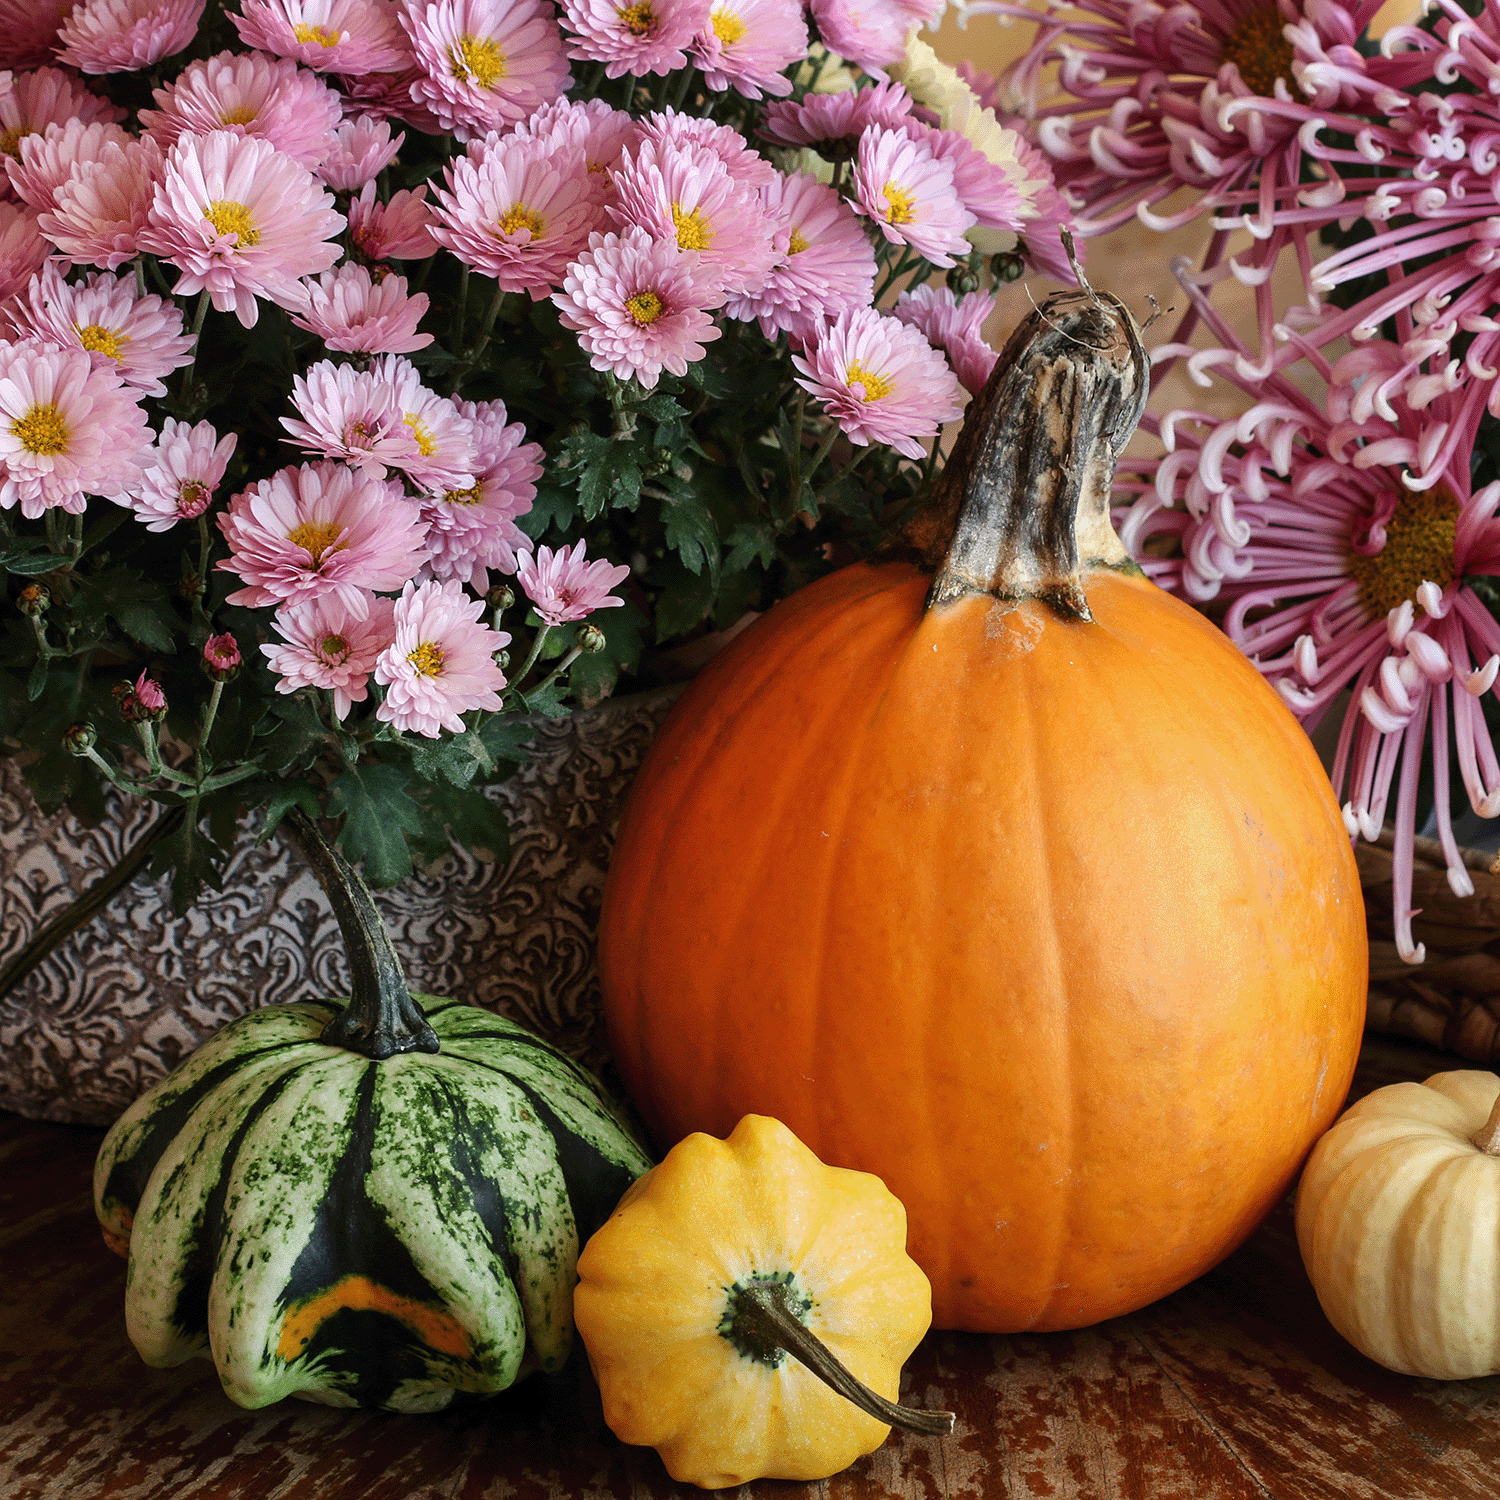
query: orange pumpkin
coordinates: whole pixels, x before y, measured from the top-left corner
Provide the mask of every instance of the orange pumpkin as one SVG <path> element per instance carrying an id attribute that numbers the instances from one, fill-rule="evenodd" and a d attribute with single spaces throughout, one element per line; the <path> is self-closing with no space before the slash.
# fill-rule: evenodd
<path id="1" fill-rule="evenodd" d="M 896 555 L 841 570 L 778 604 L 701 673 L 662 729 L 632 791 L 607 882 L 600 966 L 613 1050 L 632 1097 L 664 1145 L 696 1130 L 724 1136 L 746 1112 L 780 1118 L 826 1162 L 879 1174 L 908 1209 L 911 1254 L 932 1281 L 936 1327 L 1005 1331 L 1081 1326 L 1146 1304 L 1206 1270 L 1235 1247 L 1279 1198 L 1345 1099 L 1364 1016 L 1367 950 L 1359 881 L 1338 806 L 1308 739 L 1264 679 L 1207 620 L 1146 581 L 1127 561 L 1106 517 L 1115 460 L 1141 415 L 1148 365 L 1133 318 L 1115 299 L 1075 292 L 1055 298 L 1016 333 L 971 414 L 940 491 Z"/>

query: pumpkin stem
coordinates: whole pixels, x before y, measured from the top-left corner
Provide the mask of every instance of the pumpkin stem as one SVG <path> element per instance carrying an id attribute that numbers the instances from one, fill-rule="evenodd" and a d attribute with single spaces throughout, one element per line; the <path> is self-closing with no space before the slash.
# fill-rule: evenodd
<path id="1" fill-rule="evenodd" d="M 1029 316 L 1010 337 L 985 388 L 971 401 L 958 442 L 930 501 L 907 528 L 905 539 L 937 573 L 926 603 L 930 609 L 978 592 L 1010 601 L 1038 598 L 1067 620 L 1092 619 L 1081 579 L 1091 566 L 1128 564 L 1127 555 L 1109 521 L 1109 504 L 1116 463 L 1141 418 L 1149 388 L 1150 365 L 1135 318 L 1119 299 L 1087 289 L 1056 294 Z"/>
<path id="2" fill-rule="evenodd" d="M 721 1333 L 739 1348 L 768 1363 L 776 1363 L 781 1350 L 790 1354 L 832 1389 L 872 1417 L 891 1426 L 926 1435 L 944 1435 L 952 1432 L 955 1419 L 953 1412 L 911 1409 L 886 1400 L 864 1385 L 801 1320 L 791 1305 L 795 1293 L 786 1282 L 753 1280 L 735 1288 L 731 1309 Z"/>
<path id="3" fill-rule="evenodd" d="M 322 886 L 343 936 L 351 975 L 350 1003 L 320 1032 L 320 1040 L 377 1061 L 405 1052 L 439 1052 L 439 1039 L 408 990 L 401 966 L 369 890 L 358 874 L 324 838 L 311 818 L 295 807 L 288 810 L 284 818 Z"/>
<path id="4" fill-rule="evenodd" d="M 1498 1096 L 1484 1125 L 1471 1138 L 1472 1144 L 1481 1151 L 1491 1155 L 1500 1156 L 1500 1096 Z"/>

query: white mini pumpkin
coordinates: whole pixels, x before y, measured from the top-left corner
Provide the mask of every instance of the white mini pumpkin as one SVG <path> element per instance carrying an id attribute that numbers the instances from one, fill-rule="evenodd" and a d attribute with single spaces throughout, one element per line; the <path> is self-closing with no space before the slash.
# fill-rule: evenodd
<path id="1" fill-rule="evenodd" d="M 1459 1380 L 1500 1372 L 1500 1077 L 1484 1071 L 1457 1071 L 1379 1088 L 1346 1111 L 1316 1145 L 1304 1169 L 1296 1201 L 1296 1227 L 1303 1260 L 1325 1312 L 1337 1330 L 1367 1356 L 1400 1373 Z"/>

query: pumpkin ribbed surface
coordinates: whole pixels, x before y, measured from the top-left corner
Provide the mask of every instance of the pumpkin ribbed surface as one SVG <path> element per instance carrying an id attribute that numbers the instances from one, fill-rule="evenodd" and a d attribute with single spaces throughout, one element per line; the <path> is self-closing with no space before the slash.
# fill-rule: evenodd
<path id="1" fill-rule="evenodd" d="M 1098 567 L 1084 575 L 1093 621 L 1063 620 L 1035 600 L 1011 605 L 980 594 L 923 613 L 931 576 L 904 562 L 848 567 L 779 604 L 710 665 L 676 707 L 633 787 L 606 889 L 600 960 L 612 1045 L 630 1093 L 664 1146 L 694 1129 L 722 1136 L 747 1112 L 779 1117 L 826 1163 L 878 1173 L 908 1209 L 911 1253 L 933 1282 L 935 1326 L 999 1331 L 1079 1326 L 1142 1305 L 1207 1269 L 1241 1241 L 1289 1185 L 1310 1145 L 1339 1110 L 1356 1060 L 1364 1007 L 1366 948 L 1358 879 L 1338 809 L 1309 741 L 1256 670 L 1206 620 L 1140 578 Z"/>

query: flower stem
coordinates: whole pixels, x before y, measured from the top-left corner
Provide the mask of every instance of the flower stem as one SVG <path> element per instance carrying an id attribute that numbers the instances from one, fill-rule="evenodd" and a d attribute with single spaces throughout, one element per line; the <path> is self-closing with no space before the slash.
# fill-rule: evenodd
<path id="1" fill-rule="evenodd" d="M 533 640 L 530 651 L 522 666 L 511 680 L 513 686 L 518 687 L 533 667 L 540 654 L 544 642 L 552 628 L 550 624 L 543 623 Z"/>
<path id="2" fill-rule="evenodd" d="M 583 647 L 574 644 L 562 658 L 557 665 L 532 691 L 537 692 L 545 689 L 559 678 L 583 652 Z"/>
<path id="3" fill-rule="evenodd" d="M 805 471 L 804 482 L 810 484 L 814 476 L 827 456 L 840 433 L 840 429 L 835 422 L 831 424 Z"/>
<path id="4" fill-rule="evenodd" d="M 223 681 L 215 680 L 213 684 L 210 697 L 205 712 L 195 752 L 195 778 L 201 783 L 203 775 L 203 753 L 212 731 L 225 685 Z"/>

